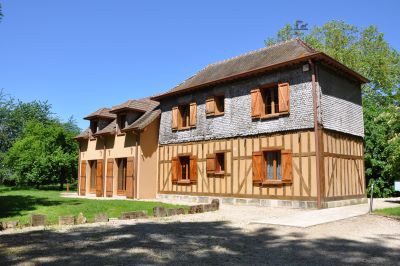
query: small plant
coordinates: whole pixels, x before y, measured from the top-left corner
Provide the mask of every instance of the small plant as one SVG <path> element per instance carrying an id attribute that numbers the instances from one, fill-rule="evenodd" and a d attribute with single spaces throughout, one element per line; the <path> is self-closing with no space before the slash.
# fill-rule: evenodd
<path id="1" fill-rule="evenodd" d="M 379 198 L 384 198 L 392 196 L 393 192 L 393 186 L 390 186 L 386 181 L 381 178 L 375 179 L 371 178 L 368 183 L 367 190 L 367 195 L 370 196 L 371 192 L 372 185 L 374 182 L 374 185 L 373 196 Z"/>

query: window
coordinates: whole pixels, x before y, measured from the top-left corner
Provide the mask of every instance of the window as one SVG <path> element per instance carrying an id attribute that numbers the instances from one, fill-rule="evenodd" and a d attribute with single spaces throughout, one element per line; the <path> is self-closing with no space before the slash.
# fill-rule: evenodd
<path id="1" fill-rule="evenodd" d="M 194 101 L 193 103 L 183 105 L 174 107 L 172 109 L 172 130 L 183 130 L 191 128 L 196 127 L 197 119 L 197 105 Z"/>
<path id="2" fill-rule="evenodd" d="M 179 106 L 179 118 L 178 116 L 179 122 L 179 128 L 185 128 L 189 127 L 189 118 L 190 120 L 189 111 L 189 105 L 182 105 L 184 106 Z"/>
<path id="3" fill-rule="evenodd" d="M 184 157 L 179 157 L 180 164 L 181 180 L 191 181 L 190 180 L 190 158 L 187 156 L 182 156 Z"/>
<path id="4" fill-rule="evenodd" d="M 181 184 L 196 182 L 197 180 L 197 160 L 195 156 L 187 155 L 181 155 L 183 156 L 174 157 L 172 160 L 172 181 L 176 183 L 183 183 Z"/>
<path id="5" fill-rule="evenodd" d="M 98 121 L 94 120 L 92 120 L 91 122 L 90 120 L 90 125 L 91 133 L 94 134 L 97 132 L 98 128 Z"/>
<path id="6" fill-rule="evenodd" d="M 96 184 L 97 166 L 97 161 L 95 160 L 91 160 L 93 161 L 89 161 L 90 171 L 90 191 L 93 192 L 96 190 Z"/>
<path id="7" fill-rule="evenodd" d="M 225 153 L 221 152 L 219 152 L 212 154 L 208 154 L 206 160 L 206 166 L 207 174 L 214 175 L 224 175 L 225 173 Z"/>
<path id="8" fill-rule="evenodd" d="M 292 179 L 292 152 L 288 150 L 272 149 L 262 151 L 253 153 L 252 168 L 253 166 L 253 183 L 261 184 L 265 185 L 272 184 L 276 184 L 291 183 Z"/>
<path id="9" fill-rule="evenodd" d="M 219 96 L 214 96 L 206 100 L 206 116 L 215 116 L 222 115 L 224 114 L 225 104 L 225 99 L 224 95 L 217 95 Z"/>
<path id="10" fill-rule="evenodd" d="M 126 115 L 124 114 L 122 114 L 118 116 L 118 124 L 119 130 L 121 130 L 125 128 L 126 126 Z"/>
<path id="11" fill-rule="evenodd" d="M 125 195 L 126 189 L 126 185 L 127 167 L 127 158 L 119 158 L 121 159 L 117 159 L 118 168 L 117 193 L 117 194 L 121 195 Z"/>
<path id="12" fill-rule="evenodd" d="M 260 87 L 251 91 L 251 112 L 252 118 L 264 118 L 277 116 L 289 113 L 290 106 L 289 83 L 282 83 L 278 84 L 272 84 Z"/>

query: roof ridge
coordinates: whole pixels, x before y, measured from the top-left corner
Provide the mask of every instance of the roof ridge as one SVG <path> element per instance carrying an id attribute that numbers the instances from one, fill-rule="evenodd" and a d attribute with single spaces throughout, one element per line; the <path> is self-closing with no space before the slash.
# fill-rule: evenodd
<path id="1" fill-rule="evenodd" d="M 239 55 L 232 57 L 219 61 L 209 64 L 204 68 L 201 70 L 196 73 L 198 73 L 202 71 L 208 67 L 216 65 L 230 61 L 238 58 L 241 57 L 256 53 L 262 51 L 270 49 L 287 43 L 296 41 L 299 39 L 297 38 L 293 38 L 288 40 L 280 42 L 279 42 L 270 46 L 264 47 L 254 50 L 249 51 Z"/>

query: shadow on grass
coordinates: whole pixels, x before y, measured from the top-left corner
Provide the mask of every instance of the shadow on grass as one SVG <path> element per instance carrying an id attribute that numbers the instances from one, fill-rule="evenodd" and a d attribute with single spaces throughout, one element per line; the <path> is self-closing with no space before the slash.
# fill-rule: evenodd
<path id="1" fill-rule="evenodd" d="M 101 226 L 94 228 L 76 228 L 68 232 L 44 231 L 22 232 L 10 235 L 0 235 L 0 264 L 5 265 L 23 263 L 62 265 L 67 264 L 91 265 L 116 264 L 120 265 L 143 264 L 194 265 L 202 264 L 259 265 L 330 265 L 353 264 L 369 264 L 392 265 L 398 263 L 399 247 L 387 247 L 383 245 L 381 239 L 372 239 L 366 243 L 340 238 L 325 238 L 309 239 L 301 232 L 289 233 L 284 236 L 279 234 L 274 228 L 268 227 L 249 232 L 244 231 L 230 226 L 224 222 L 200 222 L 154 223 L 150 222 L 130 225 L 110 226 Z"/>
<path id="2" fill-rule="evenodd" d="M 37 206 L 49 206 L 60 205 L 63 201 L 54 200 L 50 200 L 47 198 L 42 198 L 26 195 L 0 195 L 0 218 L 10 217 L 17 216 L 21 216 L 23 211 L 28 211 L 35 210 Z"/>

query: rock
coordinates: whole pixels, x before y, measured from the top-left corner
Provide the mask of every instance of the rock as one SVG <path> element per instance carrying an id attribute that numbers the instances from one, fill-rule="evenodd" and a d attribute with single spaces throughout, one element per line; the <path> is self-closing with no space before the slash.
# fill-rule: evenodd
<path id="1" fill-rule="evenodd" d="M 188 212 L 188 214 L 195 214 L 197 209 L 197 208 L 196 204 L 195 206 L 190 206 Z"/>
<path id="2" fill-rule="evenodd" d="M 167 209 L 167 216 L 172 216 L 177 215 L 177 209 L 171 208 L 172 209 Z"/>
<path id="3" fill-rule="evenodd" d="M 211 202 L 212 210 L 215 211 L 219 210 L 220 202 L 219 204 L 219 199 L 213 199 Z"/>
<path id="4" fill-rule="evenodd" d="M 59 225 L 74 225 L 75 223 L 75 216 L 71 215 L 67 216 L 59 216 Z"/>
<path id="5" fill-rule="evenodd" d="M 145 218 L 149 217 L 147 215 L 147 211 L 145 210 L 141 211 L 125 212 L 121 214 L 121 219 L 125 220 L 128 219 L 132 219 Z"/>
<path id="6" fill-rule="evenodd" d="M 87 221 L 86 217 L 84 216 L 82 212 L 80 212 L 76 219 L 76 224 L 85 224 Z"/>
<path id="7" fill-rule="evenodd" d="M 184 215 L 185 213 L 185 212 L 184 208 L 177 208 L 177 213 L 175 214 L 180 215 Z"/>
<path id="8" fill-rule="evenodd" d="M 204 211 L 204 205 L 197 205 L 196 208 L 197 206 L 196 211 L 196 213 L 203 213 Z"/>
<path id="9" fill-rule="evenodd" d="M 212 211 L 212 205 L 210 204 L 204 204 L 203 207 L 204 212 L 208 212 Z"/>
<path id="10" fill-rule="evenodd" d="M 0 227 L 2 228 L 1 230 L 9 229 L 13 229 L 18 227 L 19 225 L 19 221 L 5 221 L 0 223 L 1 224 Z"/>
<path id="11" fill-rule="evenodd" d="M 46 215 L 36 214 L 32 214 L 30 218 L 30 226 L 45 226 L 46 224 L 47 217 Z"/>
<path id="12" fill-rule="evenodd" d="M 95 215 L 94 222 L 108 222 L 109 220 L 108 215 L 105 213 L 99 213 Z"/>
<path id="13" fill-rule="evenodd" d="M 153 210 L 154 217 L 163 217 L 167 216 L 167 212 L 165 208 L 164 207 L 156 206 L 158 207 L 154 207 Z"/>

